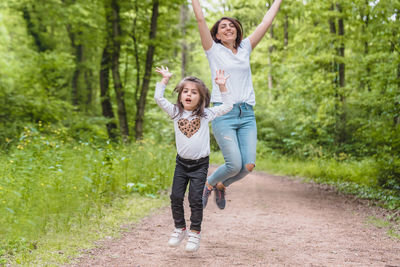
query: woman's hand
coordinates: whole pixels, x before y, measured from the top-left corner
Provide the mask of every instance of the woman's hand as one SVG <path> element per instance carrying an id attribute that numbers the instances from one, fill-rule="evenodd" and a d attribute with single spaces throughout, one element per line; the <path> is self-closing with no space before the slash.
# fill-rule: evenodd
<path id="1" fill-rule="evenodd" d="M 160 73 L 163 77 L 161 81 L 161 83 L 165 84 L 166 85 L 168 84 L 169 80 L 172 76 L 173 74 L 169 71 L 168 67 L 161 66 L 161 69 L 160 67 L 156 67 L 156 72 Z"/>
<path id="2" fill-rule="evenodd" d="M 229 75 L 225 76 L 225 71 L 220 69 L 216 71 L 215 83 L 219 86 L 221 92 L 227 92 L 226 83 L 227 79 L 231 76 Z"/>

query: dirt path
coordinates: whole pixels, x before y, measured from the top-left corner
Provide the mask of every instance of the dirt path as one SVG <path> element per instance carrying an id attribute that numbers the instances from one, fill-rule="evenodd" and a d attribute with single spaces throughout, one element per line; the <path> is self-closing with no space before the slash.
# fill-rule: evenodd
<path id="1" fill-rule="evenodd" d="M 84 255 L 74 266 L 186 266 L 194 267 L 199 266 L 400 266 L 400 241 L 388 237 L 384 229 L 379 229 L 367 223 L 371 210 L 344 197 L 315 185 L 307 184 L 281 177 L 256 172 L 228 188 L 226 209 L 220 211 L 211 198 L 205 211 L 204 216 L 201 246 L 197 253 L 188 253 L 184 251 L 184 242 L 178 249 L 170 248 L 166 245 L 173 227 L 169 208 L 162 209 L 159 213 L 145 218 L 140 224 L 135 226 L 120 239 L 102 242 L 102 247 Z"/>

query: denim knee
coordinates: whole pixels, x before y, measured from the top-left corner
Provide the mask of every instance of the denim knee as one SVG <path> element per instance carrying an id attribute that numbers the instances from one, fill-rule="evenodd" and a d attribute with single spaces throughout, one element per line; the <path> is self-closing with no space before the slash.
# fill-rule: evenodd
<path id="1" fill-rule="evenodd" d="M 225 163 L 227 176 L 231 177 L 232 176 L 237 175 L 242 169 L 241 163 L 236 162 L 227 162 Z"/>

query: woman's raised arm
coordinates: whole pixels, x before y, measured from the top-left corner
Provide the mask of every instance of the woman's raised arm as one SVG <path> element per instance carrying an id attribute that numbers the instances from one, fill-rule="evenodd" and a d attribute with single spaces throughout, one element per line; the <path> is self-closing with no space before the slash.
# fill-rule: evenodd
<path id="1" fill-rule="evenodd" d="M 255 30 L 249 37 L 252 48 L 254 49 L 264 36 L 278 12 L 282 0 L 275 0 L 270 8 L 265 15 L 262 21 L 257 27 Z"/>
<path id="2" fill-rule="evenodd" d="M 192 0 L 192 4 L 194 12 L 198 25 L 200 35 L 202 44 L 204 50 L 208 50 L 212 47 L 213 41 L 209 28 L 207 26 L 205 18 L 200 5 L 199 0 Z"/>

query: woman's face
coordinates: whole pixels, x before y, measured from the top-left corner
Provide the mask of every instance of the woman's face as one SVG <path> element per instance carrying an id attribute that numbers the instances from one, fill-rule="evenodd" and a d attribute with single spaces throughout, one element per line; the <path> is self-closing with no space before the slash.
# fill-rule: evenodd
<path id="1" fill-rule="evenodd" d="M 226 19 L 223 19 L 218 26 L 218 31 L 216 35 L 217 39 L 219 40 L 223 43 L 235 43 L 237 36 L 237 31 L 235 25 L 230 21 Z"/>

